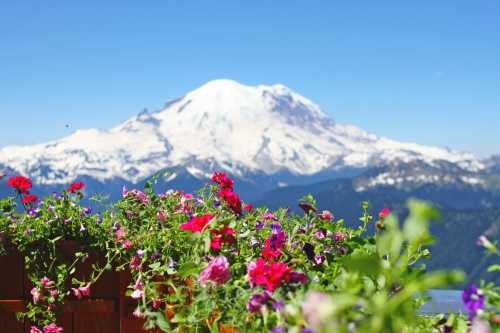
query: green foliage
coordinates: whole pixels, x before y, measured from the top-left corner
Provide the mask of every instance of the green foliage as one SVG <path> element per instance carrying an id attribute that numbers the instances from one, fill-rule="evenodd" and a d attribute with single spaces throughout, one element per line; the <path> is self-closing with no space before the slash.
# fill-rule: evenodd
<path id="1" fill-rule="evenodd" d="M 465 279 L 462 272 L 426 272 L 424 261 L 430 256 L 429 247 L 434 240 L 430 233 L 430 222 L 439 218 L 439 213 L 427 203 L 414 200 L 408 202 L 409 216 L 401 223 L 395 215 L 383 216 L 376 222 L 367 203 L 363 203 L 361 217 L 354 228 L 347 227 L 343 220 L 335 220 L 328 211 L 318 212 L 316 200 L 310 195 L 300 201 L 305 214 L 293 215 L 283 208 L 273 212 L 265 208 L 247 208 L 240 214 L 234 203 L 237 197 L 223 196 L 224 185 L 207 185 L 195 195 L 174 191 L 157 194 L 153 186 L 161 173 L 145 184 L 144 192 L 137 190 L 125 191 L 122 199 L 101 214 L 93 214 L 79 204 L 83 194 L 79 192 L 48 197 L 22 213 L 17 211 L 14 197 L 0 200 L 0 234 L 4 244 L 14 247 L 23 254 L 34 286 L 33 300 L 20 318 L 29 318 L 37 327 L 53 323 L 63 301 L 72 294 L 81 296 L 107 270 L 129 270 L 133 278 L 126 294 L 137 301 L 135 316 L 145 319 L 145 328 L 159 328 L 166 332 L 267 332 L 277 327 L 286 328 L 290 332 L 300 332 L 307 327 L 317 333 L 340 332 L 441 332 L 445 326 L 454 328 L 456 332 L 466 332 L 466 319 L 461 316 L 445 316 L 426 317 L 418 314 L 418 310 L 428 299 L 426 290 L 452 285 Z M 487 305 L 492 309 L 483 316 L 491 322 L 499 301 L 498 288 L 492 284 L 485 284 L 481 286 L 487 296 Z M 79 277 L 80 264 L 97 252 L 103 258 L 82 281 Z M 492 242 L 484 246 L 494 255 L 499 254 Z M 228 265 L 212 266 L 222 257 Z M 69 240 L 73 251 L 63 249 Z M 259 264 L 263 271 L 255 275 L 254 271 Z M 490 267 L 491 272 L 499 269 L 497 265 Z"/>

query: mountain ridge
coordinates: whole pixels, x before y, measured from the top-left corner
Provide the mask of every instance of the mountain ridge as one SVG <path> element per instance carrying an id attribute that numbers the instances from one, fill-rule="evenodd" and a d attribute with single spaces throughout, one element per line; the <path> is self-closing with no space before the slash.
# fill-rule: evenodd
<path id="1" fill-rule="evenodd" d="M 307 177 L 324 174 L 326 179 L 333 176 L 382 165 L 388 163 L 420 161 L 432 167 L 439 167 L 438 162 L 443 160 L 453 164 L 466 173 L 480 171 L 486 166 L 471 154 L 455 152 L 447 149 L 400 142 L 374 135 L 352 125 L 338 124 L 313 102 L 281 84 L 271 85 L 246 86 L 231 80 L 224 79 L 211 81 L 192 91 L 167 103 L 164 108 L 153 113 L 143 112 L 108 130 L 95 129 L 79 130 L 64 138 L 46 143 L 29 146 L 11 146 L 0 149 L 0 168 L 31 176 L 36 183 L 47 185 L 64 184 L 83 176 L 88 176 L 102 182 L 120 178 L 132 183 L 139 183 L 156 172 L 165 169 L 183 168 L 195 178 L 206 179 L 215 170 L 223 170 L 238 178 L 251 180 L 259 175 L 276 178 L 274 186 L 302 176 Z"/>

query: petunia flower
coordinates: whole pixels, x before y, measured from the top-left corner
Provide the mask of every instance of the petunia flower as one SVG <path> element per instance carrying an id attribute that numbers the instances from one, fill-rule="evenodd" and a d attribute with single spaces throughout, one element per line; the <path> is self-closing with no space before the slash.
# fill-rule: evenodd
<path id="1" fill-rule="evenodd" d="M 32 194 L 27 194 L 29 195 L 24 196 L 21 201 L 25 204 L 30 204 L 35 202 L 39 199 L 38 198 L 37 196 Z"/>
<path id="2" fill-rule="evenodd" d="M 390 209 L 386 207 L 382 209 L 379 213 L 379 218 L 382 219 L 386 218 L 388 216 L 392 213 Z"/>
<path id="3" fill-rule="evenodd" d="M 67 192 L 71 193 L 81 191 L 85 186 L 85 184 L 84 183 L 80 181 L 81 182 L 73 182 L 67 190 Z"/>
<path id="4" fill-rule="evenodd" d="M 197 216 L 199 217 L 194 217 L 187 223 L 185 223 L 180 226 L 181 230 L 190 231 L 194 233 L 197 233 L 202 231 L 208 223 L 209 223 L 213 220 L 214 216 L 210 214 L 205 214 L 207 215 Z"/>
<path id="5" fill-rule="evenodd" d="M 7 185 L 13 188 L 20 193 L 27 194 L 29 194 L 29 191 L 32 187 L 32 181 L 28 178 L 21 176 L 13 176 L 15 177 L 10 177 L 7 182 Z"/>
<path id="6" fill-rule="evenodd" d="M 218 285 L 225 283 L 229 279 L 231 275 L 229 267 L 229 263 L 226 257 L 222 256 L 218 256 L 209 262 L 208 266 L 202 271 L 197 281 L 205 288 L 210 281 Z"/>
<path id="7" fill-rule="evenodd" d="M 63 328 L 58 326 L 54 323 L 52 323 L 52 324 L 44 326 L 43 331 L 45 333 L 63 333 Z"/>
<path id="8" fill-rule="evenodd" d="M 470 320 L 474 320 L 478 312 L 484 308 L 485 304 L 485 297 L 481 290 L 476 287 L 477 286 L 473 284 L 463 291 L 462 295 L 462 299 L 466 308 L 468 311 Z"/>

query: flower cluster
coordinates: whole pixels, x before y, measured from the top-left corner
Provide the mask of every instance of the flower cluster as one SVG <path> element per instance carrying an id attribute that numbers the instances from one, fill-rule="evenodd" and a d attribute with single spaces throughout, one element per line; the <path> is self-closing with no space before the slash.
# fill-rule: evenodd
<path id="1" fill-rule="evenodd" d="M 361 222 L 338 219 L 330 210 L 318 209 L 315 199 L 307 195 L 299 202 L 297 211 L 292 208 L 273 211 L 244 203 L 235 190 L 235 182 L 223 172 L 212 174 L 211 182 L 194 194 L 171 189 L 160 193 L 154 191 L 155 177 L 147 182 L 143 190 L 123 188 L 121 199 L 109 209 L 103 210 L 86 202 L 82 206 L 84 182 L 75 182 L 64 191 L 40 200 L 31 196 L 32 181 L 20 176 L 9 178 L 8 185 L 16 190 L 17 198 L 0 199 L 0 234 L 20 248 L 26 259 L 33 285 L 28 317 L 33 323 L 30 333 L 59 333 L 63 331 L 56 322 L 58 307 L 69 297 L 76 301 L 91 296 L 91 288 L 106 269 L 127 270 L 132 277 L 126 293 L 135 303 L 134 316 L 142 319 L 146 327 L 175 332 L 201 331 L 236 332 L 363 332 L 417 332 L 444 331 L 459 324 L 449 322 L 438 324 L 432 320 L 419 317 L 411 291 L 439 287 L 459 281 L 460 276 L 454 273 L 427 273 L 418 265 L 426 258 L 428 238 L 411 236 L 406 230 L 416 230 L 427 235 L 427 219 L 431 208 L 420 202 L 409 202 L 412 220 L 385 228 L 397 218 L 387 207 L 378 212 L 377 230 L 369 226 L 373 218 L 364 203 Z M 463 299 L 474 324 L 494 321 L 483 313 L 493 298 L 491 289 L 473 286 L 464 292 Z M 102 263 L 94 265 L 83 281 L 78 280 L 79 266 L 91 251 L 101 252 Z M 60 240 L 77 241 L 79 250 L 71 256 L 61 256 Z M 481 236 L 479 245 L 496 252 L 495 244 Z M 23 202 L 24 213 L 15 209 L 15 201 Z M 422 223 L 418 228 L 405 223 Z"/>

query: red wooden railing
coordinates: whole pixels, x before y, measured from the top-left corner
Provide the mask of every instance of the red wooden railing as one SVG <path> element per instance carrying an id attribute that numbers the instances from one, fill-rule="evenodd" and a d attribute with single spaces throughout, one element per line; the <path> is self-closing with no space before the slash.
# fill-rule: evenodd
<path id="1" fill-rule="evenodd" d="M 64 328 L 64 333 L 136 333 L 145 332 L 142 328 L 143 322 L 132 316 L 135 305 L 135 301 L 125 295 L 126 288 L 130 281 L 130 275 L 126 272 L 105 272 L 98 282 L 91 287 L 91 297 L 84 300 L 69 299 L 63 306 L 57 323 Z M 30 297 L 31 286 L 25 271 L 23 257 L 12 250 L 8 255 L 0 256 L 0 333 L 29 333 L 31 325 L 26 322 L 21 322 L 16 319 L 15 313 L 23 310 Z M 98 259 L 90 259 L 79 270 L 82 276 L 89 273 L 92 262 Z"/>

